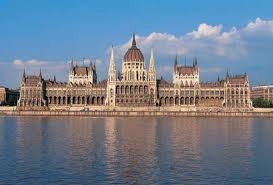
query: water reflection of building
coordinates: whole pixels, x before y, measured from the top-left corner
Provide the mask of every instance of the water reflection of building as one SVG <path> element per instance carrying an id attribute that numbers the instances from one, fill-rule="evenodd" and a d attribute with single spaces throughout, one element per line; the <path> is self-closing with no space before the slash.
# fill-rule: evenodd
<path id="1" fill-rule="evenodd" d="M 112 117 L 109 117 L 104 119 L 104 123 L 105 137 L 104 141 L 105 155 L 105 162 L 107 166 L 107 170 L 110 171 L 111 174 L 117 173 L 118 169 L 117 162 L 119 149 L 117 145 L 118 145 L 117 137 L 118 132 L 117 129 L 117 125 L 116 118 Z"/>
<path id="2" fill-rule="evenodd" d="M 132 182 L 132 184 L 145 184 L 146 180 L 153 178 L 155 178 L 151 176 L 147 176 L 147 172 L 154 168 L 157 162 L 156 145 L 156 118 L 144 119 L 136 119 L 132 118 L 126 119 L 121 118 L 116 120 L 117 124 L 118 142 L 118 152 L 119 160 L 121 167 L 121 172 L 120 172 L 124 182 Z"/>

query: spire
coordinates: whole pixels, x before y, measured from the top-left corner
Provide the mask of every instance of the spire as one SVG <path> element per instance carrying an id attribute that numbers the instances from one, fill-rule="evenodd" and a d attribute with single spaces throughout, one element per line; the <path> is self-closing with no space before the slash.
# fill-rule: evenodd
<path id="1" fill-rule="evenodd" d="M 23 73 L 23 77 L 24 79 L 26 75 L 25 71 L 25 67 Z"/>
<path id="2" fill-rule="evenodd" d="M 39 77 L 42 77 L 41 69 L 40 67 Z"/>
<path id="3" fill-rule="evenodd" d="M 109 80 L 112 81 L 116 80 L 116 76 L 115 63 L 114 52 L 114 48 L 112 45 L 111 52 L 111 53 L 109 65 L 108 80 L 109 82 Z"/>
<path id="4" fill-rule="evenodd" d="M 70 62 L 70 71 L 72 71 L 74 66 L 73 59 L 73 57 Z"/>
<path id="5" fill-rule="evenodd" d="M 175 68 L 178 64 L 178 61 L 177 63 L 178 59 L 177 54 L 175 58 L 174 66 Z"/>
<path id="6" fill-rule="evenodd" d="M 115 63 L 114 52 L 114 48 L 112 44 L 111 53 L 110 59 L 109 72 L 111 70 L 115 70 Z"/>
<path id="7" fill-rule="evenodd" d="M 136 46 L 135 33 L 133 33 L 132 46 Z"/>
<path id="8" fill-rule="evenodd" d="M 220 82 L 220 78 L 218 73 L 218 77 L 217 81 Z"/>
<path id="9" fill-rule="evenodd" d="M 54 82 L 56 82 L 56 76 L 54 74 Z"/>
<path id="10" fill-rule="evenodd" d="M 229 78 L 229 70 L 227 70 L 226 77 Z"/>
<path id="11" fill-rule="evenodd" d="M 93 69 L 96 70 L 95 60 L 93 64 Z"/>
<path id="12" fill-rule="evenodd" d="M 150 72 L 154 72 L 155 70 L 154 62 L 154 58 L 153 49 L 151 49 L 150 63 L 149 70 Z"/>
<path id="13" fill-rule="evenodd" d="M 197 57 L 195 57 L 195 64 L 197 67 Z"/>

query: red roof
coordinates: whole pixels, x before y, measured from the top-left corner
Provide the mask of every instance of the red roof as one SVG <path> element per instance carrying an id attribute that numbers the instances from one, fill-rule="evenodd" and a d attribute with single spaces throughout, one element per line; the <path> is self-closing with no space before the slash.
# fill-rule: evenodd
<path id="1" fill-rule="evenodd" d="M 124 56 L 124 61 L 127 62 L 135 61 L 144 62 L 144 57 L 141 51 L 137 48 L 134 34 L 133 37 L 133 39 L 131 49 L 130 47 Z"/>
<path id="2" fill-rule="evenodd" d="M 80 76 L 82 76 L 86 75 L 87 76 L 89 74 L 90 68 L 86 67 L 82 67 L 76 66 L 77 67 L 73 67 L 74 74 Z"/>
<path id="3" fill-rule="evenodd" d="M 187 66 L 176 66 L 175 70 L 180 74 L 185 75 L 191 75 L 198 71 L 198 68 L 197 67 Z"/>

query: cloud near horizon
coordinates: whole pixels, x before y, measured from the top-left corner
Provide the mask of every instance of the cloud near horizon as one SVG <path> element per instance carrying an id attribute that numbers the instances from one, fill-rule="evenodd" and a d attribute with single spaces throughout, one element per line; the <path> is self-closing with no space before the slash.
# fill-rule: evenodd
<path id="1" fill-rule="evenodd" d="M 26 61 L 20 60 L 21 59 L 16 59 L 13 61 L 13 65 L 17 68 L 23 68 L 30 67 L 28 68 L 35 67 L 41 67 L 46 66 L 50 63 L 46 61 L 41 61 L 34 59 Z"/>

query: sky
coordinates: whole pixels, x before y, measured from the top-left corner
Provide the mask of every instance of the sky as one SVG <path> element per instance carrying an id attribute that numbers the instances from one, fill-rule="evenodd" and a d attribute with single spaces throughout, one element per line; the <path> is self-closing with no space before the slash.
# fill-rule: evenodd
<path id="1" fill-rule="evenodd" d="M 155 61 L 157 76 L 171 81 L 174 59 L 177 54 L 181 65 L 192 63 L 192 58 L 196 56 L 200 67 L 201 81 L 216 81 L 218 74 L 222 79 L 228 72 L 233 75 L 247 72 L 251 85 L 264 84 L 272 84 L 273 80 L 272 74 L 273 64 L 273 0 L 244 0 L 240 1 L 236 0 L 221 1 L 217 0 L 131 0 L 46 0 L 0 0 L 0 85 L 15 88 L 19 86 L 24 68 L 27 74 L 38 74 L 41 67 L 44 78 L 51 78 L 55 75 L 57 80 L 64 81 L 68 79 L 69 62 L 72 58 L 80 63 L 85 59 L 89 58 L 96 63 L 99 80 L 106 79 L 111 46 L 114 46 L 117 67 L 120 71 L 122 57 L 130 45 L 132 34 L 136 33 L 137 45 L 144 54 L 146 67 L 148 67 L 150 49 L 154 48 Z"/>

